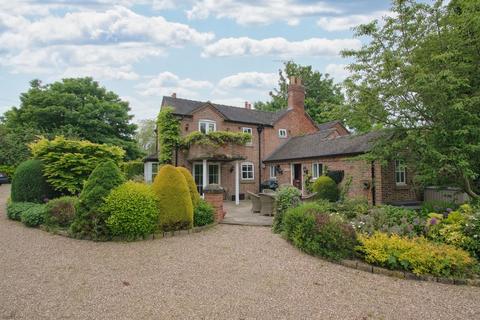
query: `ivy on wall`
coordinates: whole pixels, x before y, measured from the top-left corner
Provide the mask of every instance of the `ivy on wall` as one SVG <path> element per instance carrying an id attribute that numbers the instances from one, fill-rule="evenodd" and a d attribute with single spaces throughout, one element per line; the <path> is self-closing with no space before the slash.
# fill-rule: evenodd
<path id="1" fill-rule="evenodd" d="M 161 164 L 171 164 L 172 162 L 173 152 L 180 143 L 180 122 L 178 118 L 173 114 L 173 109 L 170 107 L 163 107 L 160 112 L 157 119 L 158 140 L 159 150 L 158 159 Z"/>
<path id="2" fill-rule="evenodd" d="M 205 134 L 197 131 L 191 133 L 184 137 L 181 137 L 180 132 L 180 121 L 173 113 L 173 109 L 170 107 L 163 107 L 158 116 L 157 120 L 159 151 L 158 157 L 160 164 L 171 164 L 175 148 L 188 149 L 195 144 L 216 147 L 224 146 L 229 144 L 240 145 L 244 145 L 250 141 L 251 141 L 251 134 L 240 132 L 216 131 Z"/>

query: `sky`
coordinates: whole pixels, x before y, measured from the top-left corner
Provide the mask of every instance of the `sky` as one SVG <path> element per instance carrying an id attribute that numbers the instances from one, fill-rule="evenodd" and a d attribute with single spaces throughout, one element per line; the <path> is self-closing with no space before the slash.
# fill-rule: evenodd
<path id="1" fill-rule="evenodd" d="M 344 67 L 349 62 L 340 56 L 340 50 L 360 48 L 364 39 L 354 38 L 352 27 L 388 15 L 389 1 L 365 0 L 312 1 L 308 0 L 248 0 L 244 1 L 232 0 L 135 0 L 0 0 L 0 114 L 19 104 L 19 95 L 27 90 L 32 79 L 39 79 L 45 84 L 64 78 L 90 76 L 129 102 L 136 121 L 156 118 L 163 96 L 175 93 L 182 98 L 220 103 L 242 107 L 245 101 L 267 101 L 269 92 L 277 85 L 278 73 L 283 61 L 291 60 L 304 65 L 312 65 L 315 70 L 329 74 L 338 83 L 349 74 Z"/>

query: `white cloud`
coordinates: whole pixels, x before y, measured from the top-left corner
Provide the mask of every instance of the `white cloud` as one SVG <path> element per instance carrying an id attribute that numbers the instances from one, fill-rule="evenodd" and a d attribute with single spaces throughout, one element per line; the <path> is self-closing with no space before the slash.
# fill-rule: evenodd
<path id="1" fill-rule="evenodd" d="M 390 16 L 393 14 L 388 11 L 375 11 L 370 14 L 360 15 L 361 14 L 354 15 L 350 15 L 334 17 L 324 17 L 320 18 L 317 22 L 318 26 L 325 30 L 330 31 L 339 31 L 348 30 L 358 25 L 368 23 L 376 19 L 380 19 L 385 16 Z"/>
<path id="2" fill-rule="evenodd" d="M 180 96 L 187 97 L 197 96 L 199 90 L 206 89 L 211 89 L 213 86 L 212 82 L 200 80 L 193 80 L 189 78 L 182 78 L 170 72 L 163 72 L 148 81 L 137 85 L 138 93 L 144 96 L 159 96 L 168 95 L 175 93 Z"/>
<path id="3" fill-rule="evenodd" d="M 103 79 L 126 80 L 135 80 L 139 78 L 138 74 L 132 70 L 132 67 L 128 65 L 124 66 L 116 67 L 96 65 L 89 65 L 82 67 L 69 67 L 65 70 L 61 76 L 61 78 L 80 77 L 84 77 L 88 76 L 97 79 Z"/>
<path id="4" fill-rule="evenodd" d="M 0 6 L 0 64 L 8 68 L 14 73 L 30 73 L 65 74 L 84 74 L 89 71 L 104 79 L 135 79 L 139 77 L 132 70 L 132 64 L 148 57 L 165 54 L 167 48 L 191 45 L 203 45 L 215 37 L 211 33 L 200 32 L 184 24 L 171 22 L 160 16 L 144 16 L 136 13 L 125 7 L 117 6 L 105 11 L 82 10 L 77 12 L 68 12 L 60 16 L 50 14 L 35 17 L 10 14 L 3 10 L 6 6 Z M 167 6 L 169 1 L 156 1 Z"/>
<path id="5" fill-rule="evenodd" d="M 276 0 L 274 1 L 268 0 L 246 1 L 232 0 L 200 0 L 195 2 L 192 8 L 186 12 L 189 19 L 205 19 L 213 15 L 217 18 L 226 18 L 235 20 L 235 22 L 242 25 L 257 24 L 269 24 L 275 21 L 282 21 L 286 22 L 290 25 L 297 25 L 301 17 L 316 16 L 326 13 L 339 13 L 340 11 L 336 8 L 323 2 L 303 3 L 293 0 Z"/>
<path id="6" fill-rule="evenodd" d="M 325 69 L 325 73 L 327 73 L 333 78 L 335 82 L 341 82 L 350 75 L 350 72 L 346 69 L 347 65 L 345 64 L 328 64 Z"/>
<path id="7" fill-rule="evenodd" d="M 252 39 L 247 37 L 241 37 L 239 38 L 225 38 L 208 45 L 204 49 L 202 55 L 204 57 L 217 56 L 221 57 L 230 56 L 236 56 L 251 55 L 255 56 L 268 55 L 278 55 L 282 57 L 303 56 L 337 56 L 342 49 L 359 49 L 362 43 L 357 39 L 333 39 L 315 38 L 299 41 L 289 41 L 283 38 L 269 38 L 261 40 Z"/>
<path id="8" fill-rule="evenodd" d="M 225 77 L 218 82 L 218 87 L 223 90 L 233 89 L 260 90 L 268 90 L 275 86 L 278 80 L 278 75 L 274 73 L 247 72 L 242 72 L 229 76 Z"/>

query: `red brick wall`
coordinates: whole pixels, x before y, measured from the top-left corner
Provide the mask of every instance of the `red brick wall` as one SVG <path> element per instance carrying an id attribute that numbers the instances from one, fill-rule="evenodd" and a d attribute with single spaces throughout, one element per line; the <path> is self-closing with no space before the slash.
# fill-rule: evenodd
<path id="1" fill-rule="evenodd" d="M 412 201 L 418 198 L 414 193 L 411 183 L 403 188 L 395 187 L 394 169 L 392 170 L 393 163 L 386 167 L 382 167 L 379 163 L 374 163 L 374 181 L 372 185 L 372 164 L 363 160 L 354 159 L 351 157 L 328 157 L 324 158 L 295 160 L 282 162 L 268 163 L 266 169 L 272 164 L 276 165 L 279 164 L 284 174 L 277 174 L 277 178 L 279 185 L 284 184 L 291 184 L 291 163 L 302 163 L 302 175 L 304 176 L 303 169 L 305 166 L 311 175 L 313 163 L 321 163 L 324 167 L 327 166 L 328 170 L 343 170 L 345 174 L 341 186 L 351 178 L 351 182 L 348 194 L 348 197 L 362 197 L 367 199 L 371 203 L 373 202 L 372 191 L 373 184 L 375 187 L 375 196 L 376 204 L 388 203 L 396 201 Z M 368 183 L 369 187 L 366 189 L 364 183 Z"/>
<path id="2" fill-rule="evenodd" d="M 407 185 L 397 185 L 395 179 L 395 166 L 394 162 L 390 162 L 388 165 L 383 168 L 382 173 L 382 198 L 385 203 L 400 202 L 409 201 L 420 200 L 420 196 L 415 190 L 413 182 L 412 176 L 407 167 L 406 173 L 406 177 Z"/>

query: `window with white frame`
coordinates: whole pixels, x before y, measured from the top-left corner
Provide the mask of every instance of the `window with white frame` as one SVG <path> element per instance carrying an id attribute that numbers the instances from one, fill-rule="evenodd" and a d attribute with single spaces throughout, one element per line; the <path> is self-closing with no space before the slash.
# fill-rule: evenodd
<path id="1" fill-rule="evenodd" d="M 323 165 L 320 163 L 313 163 L 312 166 L 312 178 L 315 179 L 319 177 L 323 174 Z"/>
<path id="2" fill-rule="evenodd" d="M 397 185 L 406 185 L 406 168 L 404 163 L 400 160 L 396 160 L 395 163 L 395 181 Z"/>
<path id="3" fill-rule="evenodd" d="M 153 182 L 158 172 L 158 170 L 159 164 L 157 163 L 152 163 L 151 166 L 151 181 Z"/>
<path id="4" fill-rule="evenodd" d="M 215 121 L 207 120 L 200 120 L 199 123 L 199 131 L 205 134 L 216 131 L 216 123 Z"/>
<path id="5" fill-rule="evenodd" d="M 269 167 L 270 175 L 270 179 L 276 179 L 276 165 L 270 165 Z"/>
<path id="6" fill-rule="evenodd" d="M 247 146 L 252 146 L 253 144 L 253 140 L 252 142 L 253 137 L 253 132 L 252 128 L 248 127 L 242 127 L 242 132 L 245 133 L 249 133 L 252 138 L 249 142 L 246 143 Z"/>
<path id="7" fill-rule="evenodd" d="M 242 163 L 241 164 L 241 174 L 242 180 L 253 180 L 254 178 L 254 167 L 253 163 L 249 162 L 244 162 Z"/>
<path id="8" fill-rule="evenodd" d="M 280 138 L 287 138 L 287 130 L 285 129 L 279 129 L 278 134 Z"/>

